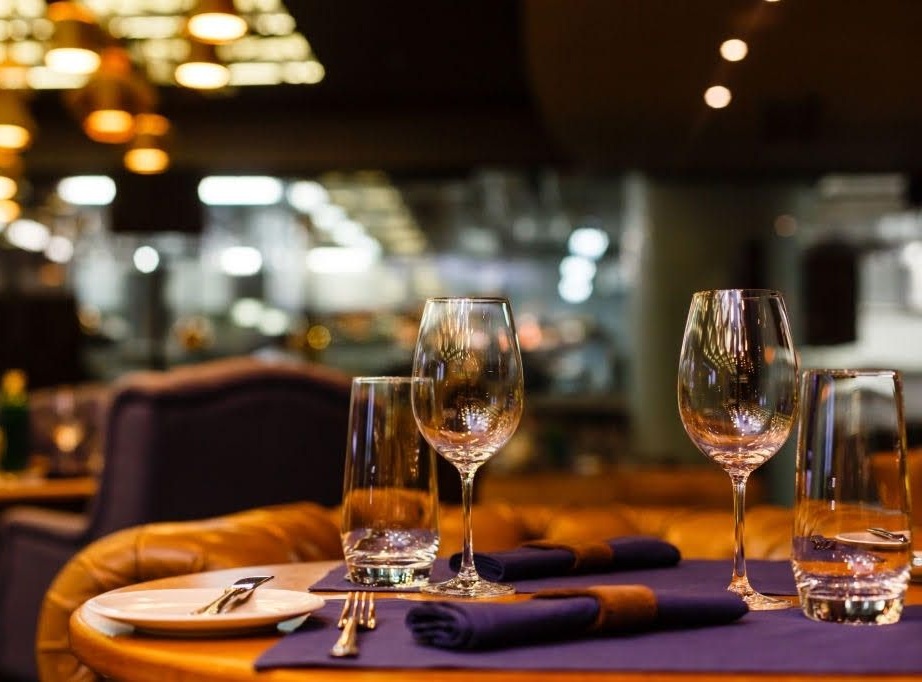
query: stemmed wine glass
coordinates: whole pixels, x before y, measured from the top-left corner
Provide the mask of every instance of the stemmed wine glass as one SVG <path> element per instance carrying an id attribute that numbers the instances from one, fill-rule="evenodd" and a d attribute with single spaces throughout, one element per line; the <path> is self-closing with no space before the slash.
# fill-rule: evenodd
<path id="1" fill-rule="evenodd" d="M 746 573 L 744 542 L 745 489 L 749 475 L 778 451 L 788 437 L 795 419 L 797 375 L 797 363 L 783 296 L 777 291 L 757 289 L 729 289 L 697 292 L 692 297 L 684 334 L 678 369 L 678 403 L 681 420 L 688 435 L 701 452 L 716 462 L 729 474 L 732 483 L 735 533 L 733 572 L 728 590 L 738 593 L 752 610 L 786 609 L 791 603 L 761 595 L 750 586 Z"/>
<path id="2" fill-rule="evenodd" d="M 521 356 L 509 301 L 501 298 L 435 298 L 427 300 L 423 311 L 413 363 L 413 376 L 432 380 L 415 385 L 428 387 L 428 392 L 413 392 L 413 413 L 421 433 L 436 451 L 458 469 L 462 481 L 463 547 L 459 572 L 451 580 L 422 587 L 425 592 L 464 597 L 488 597 L 515 592 L 513 586 L 488 581 L 480 577 L 474 564 L 471 512 L 473 482 L 476 471 L 506 443 L 516 430 L 522 414 L 524 388 Z"/>

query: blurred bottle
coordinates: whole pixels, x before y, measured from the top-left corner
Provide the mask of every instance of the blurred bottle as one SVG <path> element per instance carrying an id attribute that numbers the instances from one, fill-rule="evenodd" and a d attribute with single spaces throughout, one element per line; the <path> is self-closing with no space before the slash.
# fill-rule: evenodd
<path id="1" fill-rule="evenodd" d="M 30 421 L 27 391 L 27 381 L 25 372 L 19 369 L 11 369 L 4 373 L 0 382 L 0 427 L 3 431 L 3 451 L 0 457 L 0 469 L 12 472 L 23 471 L 27 466 L 30 453 Z"/>
<path id="2" fill-rule="evenodd" d="M 82 452 L 82 447 L 87 437 L 87 428 L 77 412 L 77 401 L 74 389 L 68 386 L 62 386 L 56 392 L 54 398 L 54 424 L 51 431 L 51 436 L 55 450 L 52 459 L 50 475 L 65 476 L 79 475 L 86 472 L 86 453 Z"/>

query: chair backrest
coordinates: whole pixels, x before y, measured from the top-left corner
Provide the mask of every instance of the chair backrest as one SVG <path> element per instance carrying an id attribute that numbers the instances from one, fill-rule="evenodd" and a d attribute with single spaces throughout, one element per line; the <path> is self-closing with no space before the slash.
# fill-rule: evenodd
<path id="1" fill-rule="evenodd" d="M 261 506 L 298 501 L 311 501 L 326 505 L 338 504 L 341 497 L 351 378 L 321 365 L 273 362 L 242 356 L 162 371 L 130 374 L 117 382 L 109 409 L 104 444 L 104 465 L 99 490 L 90 511 L 89 539 L 96 538 L 122 528 L 143 523 L 197 519 Z"/>

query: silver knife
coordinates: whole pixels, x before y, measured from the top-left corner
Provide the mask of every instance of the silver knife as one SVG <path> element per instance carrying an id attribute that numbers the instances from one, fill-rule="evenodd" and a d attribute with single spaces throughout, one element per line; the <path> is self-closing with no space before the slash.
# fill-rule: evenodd
<path id="1" fill-rule="evenodd" d="M 220 596 L 211 602 L 191 612 L 194 615 L 200 614 L 211 615 L 220 614 L 229 606 L 233 607 L 245 601 L 244 596 L 249 597 L 253 590 L 260 585 L 272 579 L 275 576 L 250 576 L 238 580 L 226 588 Z"/>

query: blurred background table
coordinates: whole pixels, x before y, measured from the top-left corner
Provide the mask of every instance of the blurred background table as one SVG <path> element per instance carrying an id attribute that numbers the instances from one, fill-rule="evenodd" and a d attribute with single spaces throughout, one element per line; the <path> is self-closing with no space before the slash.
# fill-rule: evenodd
<path id="1" fill-rule="evenodd" d="M 0 478 L 0 509 L 17 504 L 40 504 L 44 506 L 65 506 L 84 503 L 96 493 L 97 483 L 95 476 L 85 476 L 61 478 L 48 478 L 36 476 L 8 476 Z"/>

